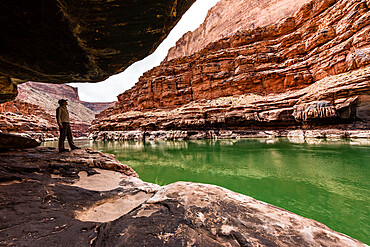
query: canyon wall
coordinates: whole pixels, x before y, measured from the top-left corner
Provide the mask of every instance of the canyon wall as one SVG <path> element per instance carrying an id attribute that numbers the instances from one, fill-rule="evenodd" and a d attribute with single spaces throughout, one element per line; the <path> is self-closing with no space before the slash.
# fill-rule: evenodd
<path id="1" fill-rule="evenodd" d="M 99 113 L 104 110 L 108 108 L 113 106 L 116 103 L 114 102 L 88 102 L 80 101 L 80 103 L 86 107 L 94 112 L 95 114 Z"/>
<path id="2" fill-rule="evenodd" d="M 240 128 L 253 126 L 270 127 L 290 127 L 328 124 L 335 125 L 360 121 L 362 126 L 368 126 L 369 104 L 369 82 L 370 46 L 370 14 L 368 1 L 346 0 L 337 1 L 331 0 L 319 1 L 315 0 L 305 4 L 291 16 L 270 25 L 238 31 L 234 34 L 211 43 L 194 54 L 165 61 L 159 66 L 145 73 L 134 87 L 119 95 L 117 104 L 97 115 L 91 131 L 112 130 L 134 130 L 232 128 Z M 318 93 L 312 96 L 312 92 Z"/>
<path id="3" fill-rule="evenodd" d="M 68 99 L 68 107 L 73 131 L 75 136 L 85 135 L 92 121 L 97 113 L 109 107 L 114 105 L 114 102 L 102 103 L 85 102 L 79 100 L 78 89 L 68 85 L 62 84 L 54 84 L 34 82 L 29 82 L 19 85 L 18 89 L 19 93 L 15 101 L 5 103 L 0 105 L 0 130 L 4 132 L 28 133 L 39 139 L 51 138 L 58 135 L 58 129 L 55 117 L 59 99 Z"/>
<path id="4" fill-rule="evenodd" d="M 53 117 L 42 108 L 40 106 L 22 101 L 23 100 L 16 99 L 15 101 L 4 103 L 0 105 L 0 132 L 7 133 L 25 133 L 29 134 L 32 138 L 40 140 L 44 140 L 48 138 L 55 138 L 58 134 L 58 128 L 54 117 Z"/>
<path id="5" fill-rule="evenodd" d="M 354 71 L 327 77 L 305 88 L 284 93 L 267 95 L 249 94 L 237 96 L 222 97 L 215 99 L 192 102 L 171 110 L 159 109 L 152 111 L 129 111 L 96 120 L 90 129 L 92 139 L 124 140 L 129 139 L 192 139 L 215 138 L 262 137 L 278 137 L 296 135 L 302 137 L 353 138 L 361 137 L 370 138 L 369 124 L 370 120 L 370 66 Z M 325 129 L 320 131 L 295 132 L 302 128 L 308 130 L 313 129 Z M 326 129 L 337 129 L 328 131 Z"/>
<path id="6" fill-rule="evenodd" d="M 55 116 L 55 112 L 58 105 L 58 99 L 68 99 L 68 107 L 70 115 L 71 121 L 77 124 L 88 124 L 94 119 L 94 115 L 104 109 L 114 105 L 114 102 L 100 103 L 88 102 L 80 101 L 78 93 L 78 88 L 73 87 L 65 84 L 55 84 L 35 82 L 27 82 L 19 86 L 19 93 L 17 98 L 23 101 L 40 106 L 53 116 Z"/>

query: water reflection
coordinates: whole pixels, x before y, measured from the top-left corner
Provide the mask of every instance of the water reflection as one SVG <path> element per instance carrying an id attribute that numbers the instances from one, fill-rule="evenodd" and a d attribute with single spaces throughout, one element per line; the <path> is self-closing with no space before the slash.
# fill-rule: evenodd
<path id="1" fill-rule="evenodd" d="M 141 141 L 124 141 L 126 142 L 118 141 L 106 141 L 104 142 L 90 141 L 90 146 L 92 143 L 92 148 L 96 150 L 116 150 L 129 149 L 138 150 L 143 150 L 145 146 L 143 142 Z"/>

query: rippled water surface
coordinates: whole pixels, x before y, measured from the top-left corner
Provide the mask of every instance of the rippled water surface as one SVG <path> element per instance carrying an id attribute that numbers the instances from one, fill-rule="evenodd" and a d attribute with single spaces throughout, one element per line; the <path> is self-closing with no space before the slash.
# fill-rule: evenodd
<path id="1" fill-rule="evenodd" d="M 283 208 L 303 216 L 314 219 L 325 224 L 333 229 L 370 244 L 370 145 L 366 143 L 355 143 L 348 141 L 326 142 L 317 140 L 312 143 L 296 143 L 283 139 L 266 140 L 262 139 L 245 139 L 243 140 L 206 140 L 188 141 L 116 142 L 96 142 L 85 140 L 76 141 L 82 147 L 89 147 L 103 152 L 115 154 L 120 161 L 134 168 L 142 180 L 163 185 L 178 181 L 188 181 L 215 184 Z M 49 142 L 42 145 L 55 146 L 56 142 Z"/>

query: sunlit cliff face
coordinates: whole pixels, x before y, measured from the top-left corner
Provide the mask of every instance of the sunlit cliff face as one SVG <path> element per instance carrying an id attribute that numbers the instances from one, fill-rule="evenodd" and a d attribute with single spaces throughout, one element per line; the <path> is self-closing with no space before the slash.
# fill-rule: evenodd
<path id="1" fill-rule="evenodd" d="M 341 124 L 343 119 L 350 121 L 357 119 L 367 121 L 369 101 L 367 97 L 369 90 L 368 80 L 369 52 L 369 40 L 368 35 L 370 28 L 368 5 L 364 2 L 359 3 L 355 0 L 321 1 L 316 0 L 302 5 L 299 10 L 287 17 L 269 25 L 240 30 L 229 36 L 211 42 L 204 48 L 188 56 L 183 56 L 167 61 L 145 73 L 134 87 L 119 95 L 117 105 L 97 115 L 94 128 L 98 130 L 162 130 L 211 128 L 244 127 L 257 123 L 266 126 L 276 126 L 273 121 L 278 121 L 282 127 L 311 119 L 335 119 L 332 124 Z M 176 48 L 181 51 L 185 47 L 189 47 L 198 42 L 191 40 L 181 39 Z M 221 101 L 215 107 L 212 102 L 217 100 Z M 315 101 L 314 105 L 306 104 Z M 329 102 L 323 107 L 324 102 Z M 191 36 L 195 39 L 200 37 Z"/>

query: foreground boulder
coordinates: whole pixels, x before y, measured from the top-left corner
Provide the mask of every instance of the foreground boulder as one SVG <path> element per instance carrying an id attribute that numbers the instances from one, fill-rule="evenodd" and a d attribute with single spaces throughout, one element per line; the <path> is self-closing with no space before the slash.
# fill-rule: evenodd
<path id="1" fill-rule="evenodd" d="M 29 246 L 210 246 L 367 246 L 345 235 L 335 232 L 318 222 L 294 214 L 287 211 L 243 195 L 212 185 L 179 182 L 162 187 L 141 181 L 131 168 L 118 162 L 113 156 L 88 149 L 59 154 L 54 148 L 37 148 L 24 152 L 0 152 L 0 198 L 0 237 L 2 245 Z"/>

